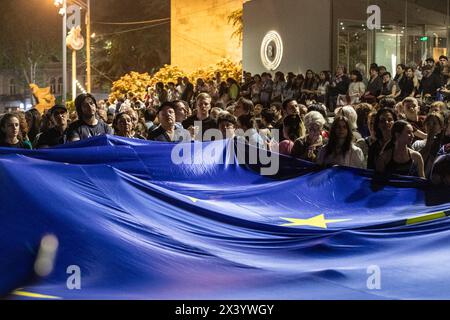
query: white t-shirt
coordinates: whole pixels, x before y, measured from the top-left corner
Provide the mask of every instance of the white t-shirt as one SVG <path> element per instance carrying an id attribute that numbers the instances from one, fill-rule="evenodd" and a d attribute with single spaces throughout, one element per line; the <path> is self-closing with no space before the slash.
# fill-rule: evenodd
<path id="1" fill-rule="evenodd" d="M 322 147 L 319 153 L 317 163 L 321 165 L 337 165 L 349 167 L 361 168 L 365 168 L 363 151 L 352 143 L 349 151 L 343 156 L 341 155 L 337 156 L 333 154 L 329 155 L 325 158 L 325 147 Z"/>

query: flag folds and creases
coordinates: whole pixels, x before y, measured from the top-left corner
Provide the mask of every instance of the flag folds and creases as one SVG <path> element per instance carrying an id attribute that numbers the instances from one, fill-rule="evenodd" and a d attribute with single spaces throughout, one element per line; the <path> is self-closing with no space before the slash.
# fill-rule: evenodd
<path id="1" fill-rule="evenodd" d="M 215 161 L 230 149 L 231 141 L 209 142 L 217 151 L 202 156 L 199 162 L 192 164 L 175 164 L 172 160 L 173 144 L 131 140 L 105 136 L 49 150 L 24 150 L 0 149 L 0 293 L 10 298 L 65 299 L 450 299 L 450 190 L 434 189 L 418 179 L 400 178 L 391 184 L 375 185 L 370 172 L 338 167 L 320 170 L 310 164 L 283 157 L 280 162 L 281 171 L 290 173 L 282 177 L 264 176 L 246 166 Z M 47 278 L 31 277 L 40 241 L 45 234 L 54 234 L 60 242 L 53 271 Z M 202 150 L 191 144 L 193 158 Z"/>

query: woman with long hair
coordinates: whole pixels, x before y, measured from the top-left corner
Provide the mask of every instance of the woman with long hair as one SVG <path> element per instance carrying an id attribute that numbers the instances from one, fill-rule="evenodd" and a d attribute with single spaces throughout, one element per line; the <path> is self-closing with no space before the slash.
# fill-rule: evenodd
<path id="1" fill-rule="evenodd" d="M 397 115 L 393 110 L 388 108 L 384 108 L 379 110 L 376 114 L 373 123 L 373 129 L 375 132 L 375 140 L 370 144 L 368 152 L 367 165 L 367 169 L 375 169 L 376 163 L 377 160 L 381 151 L 384 147 L 391 139 L 391 132 L 393 124 L 397 121 Z"/>
<path id="2" fill-rule="evenodd" d="M 423 158 L 420 153 L 413 150 L 409 147 L 413 141 L 414 135 L 412 126 L 407 122 L 403 120 L 399 120 L 394 123 L 391 132 L 391 139 L 381 152 L 376 164 L 376 168 L 377 172 L 387 174 L 395 174 L 425 178 Z"/>
<path id="3" fill-rule="evenodd" d="M 0 147 L 16 148 L 23 149 L 31 149 L 31 145 L 24 143 L 22 134 L 20 130 L 20 119 L 18 114 L 14 113 L 8 113 L 3 116 L 0 121 Z"/>
<path id="4" fill-rule="evenodd" d="M 306 73 L 306 77 L 302 85 L 300 103 L 305 104 L 307 100 L 311 100 L 314 98 L 315 92 L 317 89 L 317 84 L 314 72 L 312 70 L 308 69 Z"/>
<path id="5" fill-rule="evenodd" d="M 316 101 L 323 104 L 327 103 L 328 91 L 329 86 L 331 82 L 331 76 L 330 72 L 326 71 L 323 71 L 319 73 L 319 79 L 316 92 L 315 91 Z"/>
<path id="6" fill-rule="evenodd" d="M 260 96 L 262 85 L 262 80 L 260 75 L 258 74 L 253 77 L 254 81 L 254 83 L 251 87 L 250 89 L 250 93 L 251 99 L 254 104 L 256 104 L 260 103 Z"/>
<path id="7" fill-rule="evenodd" d="M 445 122 L 444 117 L 441 113 L 437 112 L 433 112 L 428 114 L 426 118 L 424 123 L 427 134 L 427 138 L 423 140 L 418 140 L 412 145 L 412 149 L 421 153 L 424 161 L 425 171 L 426 176 L 429 177 L 431 173 L 431 169 L 439 151 L 441 149 L 445 134 Z"/>
<path id="8" fill-rule="evenodd" d="M 362 150 L 353 143 L 352 125 L 349 119 L 343 116 L 337 116 L 334 121 L 331 127 L 329 140 L 326 146 L 321 149 L 318 156 L 317 163 L 320 165 L 337 165 L 360 168 L 364 168 L 364 156 Z"/>
<path id="9" fill-rule="evenodd" d="M 293 88 L 292 86 L 293 94 L 293 99 L 300 101 L 301 95 L 302 95 L 301 91 L 305 80 L 304 76 L 302 74 L 298 74 L 293 81 Z"/>
<path id="10" fill-rule="evenodd" d="M 27 120 L 24 112 L 19 111 L 19 112 L 16 113 L 19 119 L 20 132 L 21 134 L 23 143 L 29 147 L 31 150 L 32 146 L 32 141 L 30 141 L 30 139 L 28 135 L 29 132 L 29 128 Z"/>
<path id="11" fill-rule="evenodd" d="M 347 91 L 347 95 L 340 95 L 338 99 L 338 105 L 346 105 L 348 104 L 352 105 L 360 102 L 361 97 L 363 96 L 366 91 L 366 87 L 363 81 L 362 74 L 358 70 L 354 70 L 350 72 L 350 78 L 351 82 Z"/>
<path id="12" fill-rule="evenodd" d="M 35 141 L 36 136 L 38 135 L 40 131 L 41 121 L 41 115 L 38 110 L 33 108 L 25 112 L 25 117 L 27 122 L 28 128 L 28 135 L 29 139 L 31 142 Z"/>

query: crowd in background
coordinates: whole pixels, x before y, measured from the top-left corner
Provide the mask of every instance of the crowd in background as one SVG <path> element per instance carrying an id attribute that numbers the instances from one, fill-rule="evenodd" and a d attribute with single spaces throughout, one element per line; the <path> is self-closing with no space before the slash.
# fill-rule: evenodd
<path id="1" fill-rule="evenodd" d="M 315 72 L 307 69 L 305 76 L 300 74 L 276 72 L 273 79 L 270 73 L 255 75 L 245 72 L 241 83 L 231 78 L 224 80 L 218 72 L 213 79 L 198 79 L 194 85 L 186 78 L 179 78 L 176 83 L 157 83 L 154 88 L 149 87 L 144 98 L 130 92 L 124 98 L 113 102 L 106 100 L 97 101 L 91 94 L 81 94 L 75 101 L 75 112 L 69 112 L 65 106 L 57 105 L 42 115 L 35 109 L 24 112 L 4 114 L 0 120 L 0 146 L 31 149 L 51 147 L 100 135 L 109 134 L 130 138 L 169 142 L 186 142 L 196 140 L 209 140 L 207 130 L 214 129 L 220 130 L 223 138 L 232 139 L 282 154 L 326 166 L 333 165 L 373 169 L 381 173 L 415 176 L 450 185 L 450 123 L 447 101 L 450 96 L 450 74 L 447 56 L 441 56 L 437 62 L 430 58 L 421 67 L 411 67 L 399 64 L 394 77 L 383 67 L 373 63 L 369 69 L 369 76 L 365 77 L 365 69 L 360 64 L 348 73 L 345 67 L 338 66 L 334 74 L 328 71 Z"/>

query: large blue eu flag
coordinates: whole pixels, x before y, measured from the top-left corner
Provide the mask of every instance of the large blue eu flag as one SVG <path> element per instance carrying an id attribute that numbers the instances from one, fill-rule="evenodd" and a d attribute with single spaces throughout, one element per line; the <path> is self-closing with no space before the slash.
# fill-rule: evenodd
<path id="1" fill-rule="evenodd" d="M 450 297 L 450 190 L 436 189 L 417 179 L 400 177 L 391 183 L 376 184 L 368 171 L 337 167 L 320 170 L 310 164 L 282 157 L 279 164 L 281 176 L 263 176 L 253 166 L 215 162 L 230 150 L 230 141 L 218 141 L 202 144 L 214 148 L 215 152 L 199 155 L 204 149 L 194 143 L 187 146 L 191 158 L 199 160 L 193 163 L 175 163 L 172 156 L 177 145 L 124 139 L 106 136 L 47 150 L 0 150 L 0 293 L 11 298 L 56 299 L 446 299 Z M 46 278 L 35 277 L 36 261 L 42 249 L 41 240 L 47 234 L 55 235 L 59 244 L 54 260 L 53 270 Z"/>

